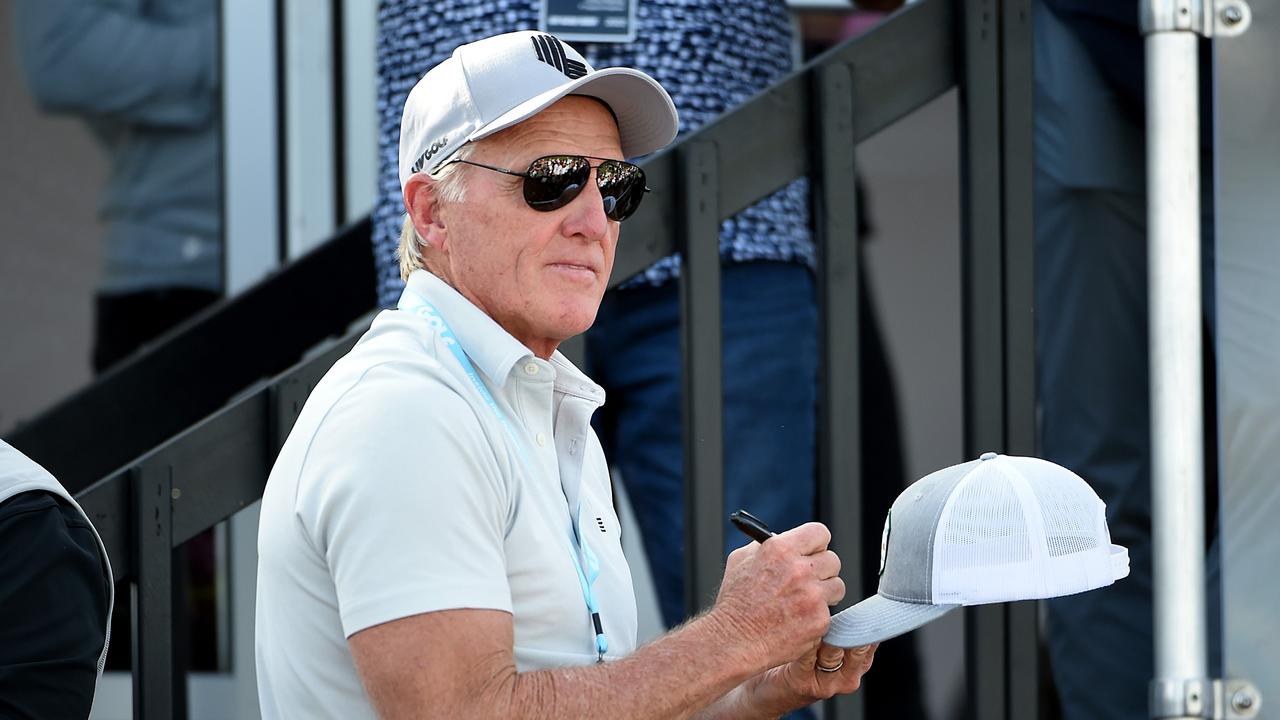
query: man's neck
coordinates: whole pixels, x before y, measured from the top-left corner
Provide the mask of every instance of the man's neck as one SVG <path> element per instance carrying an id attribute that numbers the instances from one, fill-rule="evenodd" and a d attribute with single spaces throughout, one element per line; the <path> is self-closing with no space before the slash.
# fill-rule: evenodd
<path id="1" fill-rule="evenodd" d="M 532 352 L 536 356 L 544 360 L 550 360 L 562 340 L 539 337 L 517 319 L 500 317 L 492 311 L 482 302 L 465 288 L 459 289 L 446 274 L 427 264 L 426 269 L 465 298 L 469 302 L 492 319 L 505 331 Z"/>

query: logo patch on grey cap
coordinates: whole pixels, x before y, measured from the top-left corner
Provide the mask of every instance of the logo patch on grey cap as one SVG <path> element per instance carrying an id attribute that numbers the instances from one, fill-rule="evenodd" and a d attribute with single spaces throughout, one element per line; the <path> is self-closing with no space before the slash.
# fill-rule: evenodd
<path id="1" fill-rule="evenodd" d="M 892 508 L 887 515 L 882 534 L 882 538 L 880 552 L 880 557 L 879 576 L 883 576 L 886 566 L 887 558 L 888 544 L 891 532 L 891 528 Z"/>

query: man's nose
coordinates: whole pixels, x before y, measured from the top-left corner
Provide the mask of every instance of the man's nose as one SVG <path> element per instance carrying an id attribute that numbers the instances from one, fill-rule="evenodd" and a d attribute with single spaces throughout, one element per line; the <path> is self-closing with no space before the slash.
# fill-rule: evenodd
<path id="1" fill-rule="evenodd" d="M 595 179 L 594 170 L 580 194 L 567 207 L 569 212 L 564 222 L 564 231 L 567 236 L 579 235 L 591 240 L 598 240 L 606 235 L 609 221 L 605 213 L 615 201 L 612 197 L 606 199 L 602 197 Z"/>

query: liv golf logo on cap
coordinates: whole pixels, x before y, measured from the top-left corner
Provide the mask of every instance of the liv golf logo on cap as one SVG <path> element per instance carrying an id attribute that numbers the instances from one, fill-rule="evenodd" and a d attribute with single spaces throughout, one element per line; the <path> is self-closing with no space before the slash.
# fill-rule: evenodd
<path id="1" fill-rule="evenodd" d="M 554 67 L 563 73 L 570 79 L 576 79 L 585 76 L 587 72 L 586 66 L 582 63 L 567 57 L 562 44 L 558 39 L 550 35 L 537 35 L 531 38 L 538 60 Z"/>

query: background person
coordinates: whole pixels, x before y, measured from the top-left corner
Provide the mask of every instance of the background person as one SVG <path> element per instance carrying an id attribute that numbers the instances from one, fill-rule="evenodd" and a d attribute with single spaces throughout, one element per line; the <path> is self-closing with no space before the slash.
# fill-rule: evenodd
<path id="1" fill-rule="evenodd" d="M 216 0 L 151 0 L 145 3 L 121 3 L 108 0 L 15 0 L 16 45 L 30 90 L 43 110 L 82 117 L 110 158 L 110 177 L 100 199 L 100 216 L 106 224 L 103 267 L 96 301 L 93 367 L 99 374 L 221 296 L 223 291 L 221 232 Z"/>

